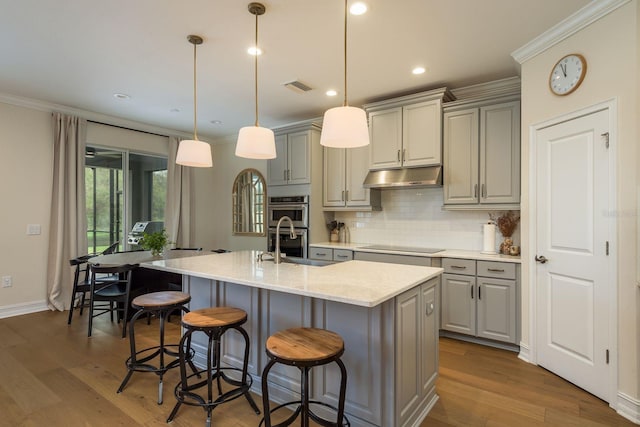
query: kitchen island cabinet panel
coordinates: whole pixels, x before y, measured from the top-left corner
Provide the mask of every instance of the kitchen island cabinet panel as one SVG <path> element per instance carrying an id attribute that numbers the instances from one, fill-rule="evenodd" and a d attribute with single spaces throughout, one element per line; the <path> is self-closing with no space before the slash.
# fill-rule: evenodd
<path id="1" fill-rule="evenodd" d="M 381 338 L 384 332 L 382 314 L 384 304 L 371 309 L 315 299 L 314 304 L 314 327 L 327 329 L 339 334 L 345 342 L 345 352 L 341 359 L 346 366 L 348 376 L 345 409 L 347 413 L 377 425 L 381 424 L 383 379 L 380 371 L 385 365 L 382 360 L 383 352 Z M 336 363 L 313 369 L 313 398 L 329 403 L 337 407 L 337 401 L 340 382 L 340 372 Z M 331 417 L 330 412 L 324 415 Z"/>
<path id="2" fill-rule="evenodd" d="M 262 290 L 261 295 L 260 339 L 254 342 L 262 358 L 260 373 L 268 361 L 264 351 L 266 340 L 269 336 L 281 330 L 298 327 L 311 327 L 311 298 L 280 292 Z M 298 368 L 277 363 L 270 371 L 269 380 L 273 385 L 278 385 L 270 390 L 273 399 L 282 399 L 287 390 L 300 393 L 300 372 Z"/>
<path id="3" fill-rule="evenodd" d="M 224 306 L 240 308 L 246 311 L 248 319 L 259 317 L 259 290 L 257 289 L 231 283 L 220 282 L 218 287 L 219 289 L 219 305 Z M 223 342 L 222 353 L 223 363 L 242 369 L 243 363 L 245 341 L 241 334 L 235 331 L 226 332 Z M 259 351 L 250 351 L 248 369 L 250 374 L 255 375 L 259 375 L 261 371 L 259 364 Z M 255 323 L 248 321 L 243 326 L 250 339 L 250 343 L 256 343 L 260 341 L 259 329 Z"/>

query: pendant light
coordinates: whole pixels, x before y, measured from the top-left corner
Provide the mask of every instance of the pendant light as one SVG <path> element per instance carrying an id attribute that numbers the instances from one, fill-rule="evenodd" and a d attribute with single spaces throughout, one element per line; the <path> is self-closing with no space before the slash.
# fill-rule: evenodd
<path id="1" fill-rule="evenodd" d="M 344 11 L 344 99 L 343 106 L 331 108 L 325 112 L 324 116 L 320 142 L 324 146 L 338 148 L 353 148 L 369 145 L 369 137 L 366 114 L 364 110 L 360 108 L 348 106 L 347 97 L 347 19 L 348 13 L 347 4 L 347 0 L 345 0 Z"/>
<path id="2" fill-rule="evenodd" d="M 197 45 L 203 44 L 203 39 L 196 35 L 190 35 L 186 38 L 194 47 L 193 85 L 194 91 L 194 140 L 184 140 L 180 141 L 176 158 L 176 164 L 194 167 L 212 167 L 212 162 L 211 148 L 210 144 L 198 140 L 197 131 L 197 99 L 196 60 L 196 51 Z"/>
<path id="3" fill-rule="evenodd" d="M 276 157 L 275 137 L 273 131 L 259 126 L 258 117 L 258 16 L 264 14 L 266 10 L 264 5 L 260 3 L 249 3 L 248 8 L 249 12 L 255 16 L 254 75 L 255 105 L 255 125 L 241 128 L 239 132 L 235 153 L 235 156 L 252 159 L 272 159 Z"/>

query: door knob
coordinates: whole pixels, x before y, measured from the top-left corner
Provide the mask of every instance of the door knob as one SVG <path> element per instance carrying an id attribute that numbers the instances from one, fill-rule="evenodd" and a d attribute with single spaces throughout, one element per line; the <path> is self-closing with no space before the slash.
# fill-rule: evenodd
<path id="1" fill-rule="evenodd" d="M 546 257 L 542 256 L 536 256 L 535 259 L 538 262 L 542 264 L 546 263 L 549 260 Z"/>

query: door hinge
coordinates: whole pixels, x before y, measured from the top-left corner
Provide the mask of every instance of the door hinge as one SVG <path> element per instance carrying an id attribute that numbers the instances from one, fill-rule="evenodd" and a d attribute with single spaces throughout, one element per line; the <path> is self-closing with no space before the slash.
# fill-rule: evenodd
<path id="1" fill-rule="evenodd" d="M 609 253 L 609 241 L 606 241 L 606 254 L 608 257 Z"/>
<path id="2" fill-rule="evenodd" d="M 607 348 L 606 353 L 606 364 L 609 364 L 609 351 Z"/>
<path id="3" fill-rule="evenodd" d="M 610 144 L 609 141 L 609 132 L 606 132 L 601 134 L 601 136 L 605 138 L 605 145 L 608 150 Z"/>

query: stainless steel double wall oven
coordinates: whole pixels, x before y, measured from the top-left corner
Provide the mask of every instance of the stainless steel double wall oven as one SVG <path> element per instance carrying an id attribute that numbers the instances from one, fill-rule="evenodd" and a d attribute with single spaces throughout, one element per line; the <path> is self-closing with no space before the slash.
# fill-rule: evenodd
<path id="1" fill-rule="evenodd" d="M 306 195 L 302 196 L 293 196 L 269 197 L 268 202 L 268 215 L 267 219 L 269 228 L 268 233 L 268 251 L 275 252 L 276 238 L 280 239 L 280 248 L 281 252 L 289 256 L 301 257 L 306 258 L 308 246 L 307 238 L 308 234 L 309 218 L 309 196 Z M 276 227 L 278 222 L 283 216 L 287 216 L 292 219 L 297 239 L 291 239 L 289 223 L 285 221 L 280 228 L 280 235 L 276 237 Z"/>

